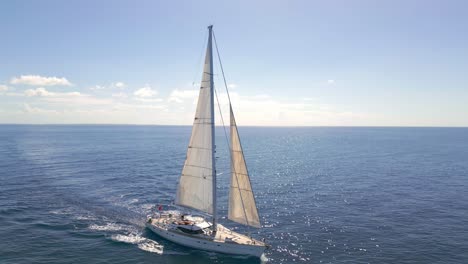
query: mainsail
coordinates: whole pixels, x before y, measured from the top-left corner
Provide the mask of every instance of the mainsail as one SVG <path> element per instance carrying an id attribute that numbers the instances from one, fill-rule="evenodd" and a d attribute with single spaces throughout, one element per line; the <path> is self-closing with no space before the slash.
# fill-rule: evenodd
<path id="1" fill-rule="evenodd" d="M 247 168 L 235 120 L 232 108 L 230 106 L 230 123 L 231 145 L 231 179 L 229 195 L 229 203 L 228 218 L 233 221 L 246 225 L 256 227 L 260 227 L 260 222 L 254 196 L 251 186 Z"/>
<path id="2" fill-rule="evenodd" d="M 215 180 L 213 177 L 215 167 L 214 162 L 213 146 L 214 130 L 214 108 L 212 70 L 213 70 L 212 61 L 212 46 L 211 27 L 206 54 L 204 67 L 199 96 L 196 113 L 193 125 L 191 137 L 187 152 L 187 156 L 179 182 L 175 203 L 184 206 L 200 210 L 210 214 L 215 214 L 214 188 L 215 184 Z"/>

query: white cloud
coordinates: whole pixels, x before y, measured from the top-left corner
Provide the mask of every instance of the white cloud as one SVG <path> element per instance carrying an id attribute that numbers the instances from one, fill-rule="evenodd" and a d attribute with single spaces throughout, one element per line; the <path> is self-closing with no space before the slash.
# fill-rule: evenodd
<path id="1" fill-rule="evenodd" d="M 29 97 L 37 97 L 49 103 L 60 104 L 66 104 L 62 107 L 69 107 L 73 106 L 77 107 L 85 107 L 91 105 L 107 105 L 112 104 L 112 100 L 105 98 L 98 98 L 87 94 L 83 94 L 79 92 L 68 92 L 64 93 L 60 92 L 51 92 L 42 87 L 35 89 L 29 89 L 24 92 L 25 95 Z"/>
<path id="2" fill-rule="evenodd" d="M 126 87 L 126 85 L 122 82 L 115 82 L 117 83 L 113 83 L 112 86 L 117 88 L 122 89 Z"/>
<path id="3" fill-rule="evenodd" d="M 32 97 L 35 96 L 39 96 L 43 97 L 48 96 L 52 96 L 55 94 L 53 93 L 48 91 L 44 88 L 40 87 L 40 88 L 33 89 L 29 89 L 24 92 L 26 96 Z"/>
<path id="4" fill-rule="evenodd" d="M 168 102 L 182 103 L 185 102 L 181 99 L 177 97 L 169 97 L 168 100 Z"/>
<path id="5" fill-rule="evenodd" d="M 135 98 L 135 100 L 142 102 L 149 103 L 161 102 L 164 100 L 160 98 Z"/>
<path id="6" fill-rule="evenodd" d="M 102 90 L 106 88 L 105 86 L 97 85 L 94 86 L 89 88 L 91 90 Z"/>
<path id="7" fill-rule="evenodd" d="M 73 97 L 80 96 L 84 95 L 78 92 L 77 92 L 57 93 L 48 91 L 45 88 L 41 87 L 39 88 L 33 89 L 29 89 L 24 92 L 25 95 L 29 97 L 33 97 L 37 96 L 38 97 L 59 97 L 69 96 Z"/>
<path id="8" fill-rule="evenodd" d="M 70 86 L 72 85 L 66 78 L 62 77 L 63 78 L 53 77 L 45 77 L 37 75 L 23 75 L 19 77 L 13 77 L 10 82 L 12 84 L 21 84 L 37 86 L 58 86 L 56 85 L 65 86 Z"/>
<path id="9" fill-rule="evenodd" d="M 287 99 L 275 98 L 268 95 L 262 94 L 251 96 L 243 96 L 235 92 L 231 92 L 230 95 L 232 102 L 234 111 L 238 125 L 269 126 L 320 126 L 351 125 L 356 122 L 366 119 L 368 116 L 358 113 L 342 110 L 330 105 L 315 101 L 300 100 L 299 98 L 293 99 Z M 218 94 L 220 101 L 222 111 L 225 119 L 229 117 L 229 106 L 226 93 Z M 217 124 L 220 124 L 221 118 L 217 117 Z M 188 111 L 193 111 L 193 109 L 188 109 Z"/>
<path id="10" fill-rule="evenodd" d="M 167 109 L 165 105 L 149 105 L 135 104 L 131 104 L 119 103 L 121 104 L 116 104 L 113 108 L 117 110 L 127 110 L 144 109 L 163 110 L 167 110 Z"/>
<path id="11" fill-rule="evenodd" d="M 19 97 L 24 96 L 24 93 L 12 92 L 8 92 L 4 94 L 7 96 Z"/>
<path id="12" fill-rule="evenodd" d="M 151 89 L 151 87 L 147 86 L 144 87 L 139 89 L 134 92 L 134 95 L 138 97 L 142 97 L 144 98 L 156 96 L 159 93 L 155 90 Z"/>
<path id="13" fill-rule="evenodd" d="M 127 94 L 126 94 L 122 92 L 118 92 L 120 93 L 116 93 L 112 94 L 112 97 L 119 98 L 126 98 L 128 97 Z"/>
<path id="14" fill-rule="evenodd" d="M 99 98 L 88 95 L 81 94 L 80 96 L 64 96 L 46 97 L 43 99 L 49 103 L 58 104 L 65 108 L 68 107 L 77 107 L 80 109 L 85 109 L 90 106 L 108 106 L 113 104 L 113 100 L 106 98 Z"/>
<path id="15" fill-rule="evenodd" d="M 33 114 L 58 114 L 59 112 L 55 110 L 51 110 L 39 108 L 37 107 L 33 107 L 26 103 L 24 105 L 24 110 L 26 113 Z"/>
<path id="16" fill-rule="evenodd" d="M 11 116 L 4 120 L 22 120 L 27 123 L 41 122 L 52 123 L 99 123 L 106 124 L 110 123 L 143 124 L 173 124 L 186 125 L 192 123 L 198 97 L 199 89 L 175 89 L 165 98 L 157 97 L 157 91 L 147 86 L 132 92 L 123 93 L 123 91 L 115 90 L 104 95 L 100 94 L 85 94 L 78 92 L 51 91 L 43 87 L 27 90 L 21 93 L 24 101 L 16 107 L 21 113 L 14 117 Z M 267 125 L 301 126 L 314 125 L 349 125 L 365 123 L 370 117 L 360 113 L 351 112 L 347 109 L 323 103 L 317 98 L 298 97 L 294 98 L 283 98 L 262 94 L 244 96 L 235 91 L 230 93 L 238 125 L 254 125 L 258 126 Z M 229 106 L 226 93 L 218 93 L 224 120 L 229 119 Z M 216 105 L 216 123 L 221 124 Z M 10 87 L 6 95 L 14 88 Z"/>
<path id="17" fill-rule="evenodd" d="M 237 84 L 231 83 L 232 84 L 228 84 L 228 88 L 233 89 L 237 88 L 239 86 Z"/>
<path id="18" fill-rule="evenodd" d="M 120 89 L 124 89 L 126 86 L 126 84 L 122 82 L 114 82 L 116 83 L 111 83 L 108 85 L 96 85 L 92 87 L 88 88 L 91 90 L 96 90 L 113 89 L 117 88 Z"/>
<path id="19" fill-rule="evenodd" d="M 172 91 L 168 99 L 168 102 L 182 103 L 186 100 L 189 99 L 193 101 L 194 100 L 198 97 L 199 93 L 199 90 L 181 90 L 175 89 L 177 90 Z"/>
<path id="20" fill-rule="evenodd" d="M 328 81 L 327 79 L 327 84 L 331 84 L 330 85 L 335 83 L 335 80 L 331 79 L 329 79 Z"/>
<path id="21" fill-rule="evenodd" d="M 0 92 L 4 92 L 9 90 L 9 87 L 5 85 L 0 85 Z"/>

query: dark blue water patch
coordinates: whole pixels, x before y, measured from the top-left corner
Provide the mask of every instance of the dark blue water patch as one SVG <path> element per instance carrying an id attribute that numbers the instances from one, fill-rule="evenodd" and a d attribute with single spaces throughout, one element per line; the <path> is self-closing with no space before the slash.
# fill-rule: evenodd
<path id="1" fill-rule="evenodd" d="M 272 247 L 265 254 L 271 263 L 468 263 L 468 128 L 333 128 L 329 127 L 293 128 L 239 127 L 240 133 L 263 226 L 261 230 L 247 229 L 226 220 L 229 176 L 229 163 L 223 131 L 217 128 L 219 214 L 224 225 L 265 238 Z M 191 127 L 151 126 L 32 126 L 2 125 L 0 131 L 0 263 L 258 263 L 259 260 L 241 258 L 189 249 L 161 239 L 143 227 L 145 218 L 160 202 L 170 209 L 184 160 Z"/>

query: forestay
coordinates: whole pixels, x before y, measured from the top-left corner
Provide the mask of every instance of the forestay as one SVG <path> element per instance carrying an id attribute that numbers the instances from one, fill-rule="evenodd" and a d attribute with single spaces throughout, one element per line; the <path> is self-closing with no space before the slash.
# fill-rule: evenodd
<path id="1" fill-rule="evenodd" d="M 211 55 L 212 57 L 211 47 L 212 43 L 211 34 L 208 43 L 202 79 L 196 113 L 193 125 L 191 137 L 187 152 L 186 160 L 183 168 L 178 187 L 175 203 L 184 206 L 189 207 L 213 214 L 213 170 L 214 166 L 212 153 L 213 149 L 213 135 L 212 124 L 213 118 L 212 95 L 212 62 Z"/>
<path id="2" fill-rule="evenodd" d="M 228 218 L 233 221 L 246 225 L 256 227 L 260 227 L 260 222 L 255 200 L 250 181 L 238 132 L 232 108 L 230 106 L 230 123 L 231 145 L 231 179 L 229 197 L 229 203 Z"/>

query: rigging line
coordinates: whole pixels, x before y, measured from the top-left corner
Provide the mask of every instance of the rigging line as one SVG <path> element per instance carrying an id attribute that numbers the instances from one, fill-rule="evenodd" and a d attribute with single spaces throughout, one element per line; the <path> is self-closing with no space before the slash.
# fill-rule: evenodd
<path id="1" fill-rule="evenodd" d="M 220 65 L 221 70 L 223 77 L 224 83 L 228 98 L 229 102 L 230 106 L 231 105 L 231 101 L 230 97 L 226 80 L 223 67 L 222 64 L 221 59 L 218 48 L 217 44 L 216 35 L 215 37 L 215 33 L 213 30 L 213 36 L 215 44 L 217 54 Z"/>
<path id="2" fill-rule="evenodd" d="M 230 143 L 229 141 L 226 130 L 224 120 L 222 113 L 221 108 L 218 97 L 217 92 L 217 91 L 218 90 L 214 89 L 215 90 L 215 94 L 218 105 L 218 107 L 220 115 L 221 121 L 223 125 L 223 129 L 224 133 L 229 149 L 230 151 L 231 149 Z"/>
<path id="3" fill-rule="evenodd" d="M 220 112 L 221 119 L 223 124 L 223 128 L 230 152 L 229 154 L 231 162 L 231 170 L 233 170 L 237 184 L 239 192 L 239 197 L 241 198 L 241 202 L 244 214 L 244 216 L 247 226 L 249 226 L 249 223 L 246 210 L 241 191 L 239 187 L 240 186 L 239 181 L 236 170 L 235 171 L 234 165 L 233 167 L 234 162 L 232 154 L 232 147 L 229 140 L 228 139 L 227 135 L 220 105 L 216 89 L 215 90 L 216 98 L 218 103 L 218 107 Z M 220 56 L 214 31 L 212 32 L 219 61 L 221 70 L 223 77 L 224 83 L 228 98 L 229 102 L 230 112 L 230 116 L 232 112 L 232 117 L 234 116 L 233 115 L 230 97 L 224 72 Z M 240 143 L 240 139 L 238 135 L 237 126 L 235 128 L 239 143 Z M 252 188 L 251 185 L 249 177 L 246 178 L 248 178 L 250 187 Z M 245 162 L 245 158 L 242 152 L 242 156 Z M 236 126 L 235 120 L 234 118 L 234 123 Z M 248 173 L 247 166 L 246 168 L 246 169 Z M 254 196 L 254 200 L 255 202 L 255 198 Z M 252 193 L 253 195 L 253 190 Z"/>

